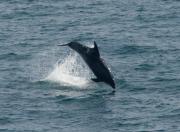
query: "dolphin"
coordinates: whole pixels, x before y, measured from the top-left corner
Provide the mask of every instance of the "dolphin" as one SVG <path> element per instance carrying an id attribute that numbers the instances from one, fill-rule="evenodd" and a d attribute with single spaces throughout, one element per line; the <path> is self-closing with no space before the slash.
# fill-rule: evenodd
<path id="1" fill-rule="evenodd" d="M 68 46 L 72 49 L 79 53 L 80 55 L 97 78 L 90 79 L 96 82 L 104 82 L 109 85 L 114 89 L 115 89 L 115 83 L 112 75 L 110 71 L 106 65 L 104 61 L 100 56 L 99 50 L 97 45 L 95 41 L 94 42 L 94 47 L 92 48 L 86 46 L 81 44 L 78 42 L 71 42 L 67 44 L 57 45 L 60 46 Z"/>

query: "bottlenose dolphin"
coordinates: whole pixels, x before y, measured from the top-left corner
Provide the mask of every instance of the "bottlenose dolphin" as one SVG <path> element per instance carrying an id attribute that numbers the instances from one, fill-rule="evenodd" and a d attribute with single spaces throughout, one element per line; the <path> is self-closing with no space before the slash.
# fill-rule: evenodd
<path id="1" fill-rule="evenodd" d="M 100 56 L 99 50 L 97 45 L 95 41 L 94 42 L 94 47 L 92 48 L 88 47 L 77 42 L 71 42 L 67 44 L 57 45 L 60 46 L 68 46 L 72 49 L 79 53 L 80 55 L 84 60 L 89 67 L 97 78 L 93 78 L 92 80 L 96 82 L 104 82 L 111 86 L 111 87 L 115 89 L 115 83 L 112 75 L 110 71 L 106 65 L 104 61 Z"/>

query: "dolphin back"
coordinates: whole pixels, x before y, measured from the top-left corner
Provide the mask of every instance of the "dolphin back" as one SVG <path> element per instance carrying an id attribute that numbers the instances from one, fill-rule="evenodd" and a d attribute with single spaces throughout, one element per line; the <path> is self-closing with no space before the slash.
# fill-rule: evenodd
<path id="1" fill-rule="evenodd" d="M 87 54 L 96 58 L 100 58 L 100 55 L 98 47 L 95 41 L 94 42 L 94 47 L 92 48 L 87 47 L 88 51 L 87 49 Z"/>

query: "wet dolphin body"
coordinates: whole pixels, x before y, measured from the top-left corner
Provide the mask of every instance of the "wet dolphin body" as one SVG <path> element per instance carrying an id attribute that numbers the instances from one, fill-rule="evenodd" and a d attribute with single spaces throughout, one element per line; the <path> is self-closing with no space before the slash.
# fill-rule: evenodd
<path id="1" fill-rule="evenodd" d="M 94 42 L 94 47 L 92 48 L 90 48 L 81 44 L 77 42 L 69 42 L 71 43 L 60 45 L 57 46 L 68 46 L 72 49 L 79 53 L 80 55 L 84 60 L 89 67 L 97 78 L 93 78 L 92 80 L 96 82 L 104 82 L 108 84 L 113 88 L 115 88 L 115 83 L 113 79 L 113 77 L 110 71 L 106 65 L 103 60 L 100 56 L 100 55 L 96 42 Z"/>

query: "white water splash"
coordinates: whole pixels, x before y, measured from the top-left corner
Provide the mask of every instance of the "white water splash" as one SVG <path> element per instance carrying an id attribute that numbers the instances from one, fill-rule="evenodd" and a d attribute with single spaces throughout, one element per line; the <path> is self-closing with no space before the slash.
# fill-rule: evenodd
<path id="1" fill-rule="evenodd" d="M 69 53 L 71 54 L 63 61 L 60 64 L 56 64 L 55 69 L 50 73 L 46 79 L 51 81 L 58 82 L 62 85 L 68 86 L 69 85 L 79 86 L 81 87 L 87 85 L 91 77 L 91 75 L 90 71 L 86 65 L 82 60 L 78 54 L 74 52 L 73 53 Z"/>

